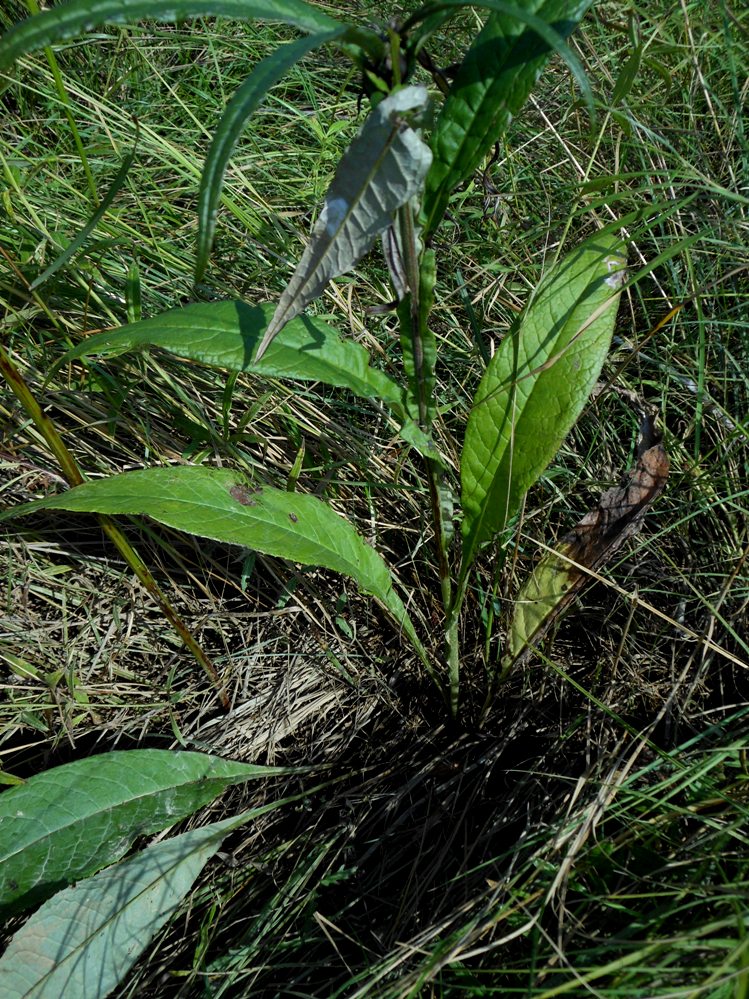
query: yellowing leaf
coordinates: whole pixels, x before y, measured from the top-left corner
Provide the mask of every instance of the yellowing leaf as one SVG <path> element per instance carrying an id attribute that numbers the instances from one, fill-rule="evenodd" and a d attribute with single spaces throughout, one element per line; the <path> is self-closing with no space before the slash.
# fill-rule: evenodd
<path id="1" fill-rule="evenodd" d="M 504 675 L 539 641 L 595 571 L 608 561 L 624 542 L 639 530 L 646 510 L 663 490 L 668 475 L 669 461 L 663 446 L 659 443 L 643 451 L 634 468 L 628 472 L 622 484 L 605 492 L 596 508 L 585 515 L 578 525 L 562 539 L 556 550 L 545 555 L 521 590 L 517 598 L 508 639 L 508 648 L 502 671 Z"/>

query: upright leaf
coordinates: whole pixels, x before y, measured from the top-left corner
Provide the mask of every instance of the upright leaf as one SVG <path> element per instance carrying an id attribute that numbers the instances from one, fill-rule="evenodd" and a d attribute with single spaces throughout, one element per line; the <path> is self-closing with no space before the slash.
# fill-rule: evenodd
<path id="1" fill-rule="evenodd" d="M 67 38 L 73 37 L 104 23 L 131 23 L 143 19 L 163 21 L 175 21 L 198 16 L 223 16 L 246 20 L 261 20 L 282 22 L 311 33 L 335 32 L 341 36 L 349 31 L 349 26 L 337 21 L 318 8 L 301 0 L 67 0 L 69 1 L 14 25 L 0 40 L 0 69 L 6 69 L 21 56 Z M 362 33 L 357 31 L 357 40 Z"/>
<path id="2" fill-rule="evenodd" d="M 425 239 L 439 226 L 453 188 L 471 176 L 506 130 L 512 118 L 525 102 L 548 60 L 560 47 L 559 43 L 570 35 L 590 5 L 591 0 L 526 0 L 521 7 L 488 1 L 478 5 L 495 9 L 468 50 L 435 125 L 430 141 L 434 159 L 426 180 L 423 207 Z"/>
<path id="3" fill-rule="evenodd" d="M 129 472 L 106 479 L 84 483 L 59 495 L 33 502 L 0 514 L 0 521 L 42 509 L 113 514 L 147 515 L 163 524 L 199 536 L 243 546 L 306 565 L 321 566 L 351 577 L 365 593 L 370 594 L 386 609 L 417 650 L 426 666 L 429 661 L 408 614 L 394 588 L 391 574 L 379 554 L 362 539 L 351 524 L 314 496 L 267 487 L 255 488 L 234 471 L 193 466 L 180 466 Z"/>
<path id="4" fill-rule="evenodd" d="M 490 363 L 479 386 L 468 422 L 461 464 L 463 520 L 463 578 L 479 545 L 503 529 L 518 509 L 525 494 L 550 461 L 580 413 L 602 367 L 611 340 L 626 260 L 622 242 L 610 233 L 600 233 L 586 241 L 555 266 L 540 285 L 517 328 L 505 337 Z"/>
<path id="5" fill-rule="evenodd" d="M 206 826 L 155 844 L 127 860 L 56 894 L 31 916 L 12 939 L 0 961 L 3 999 L 59 999 L 65 997 L 104 999 L 124 977 L 161 927 L 170 919 L 208 861 L 216 853 L 226 833 L 269 809 L 265 806 L 250 812 Z"/>
<path id="6" fill-rule="evenodd" d="M 49 896 L 60 888 L 89 875 L 122 857 L 136 837 L 156 833 L 205 805 L 232 784 L 289 771 L 240 763 L 198 753 L 150 749 L 111 752 L 52 768 L 0 795 L 0 910 L 6 912 L 24 908 Z"/>
<path id="7" fill-rule="evenodd" d="M 435 335 L 429 323 L 429 319 L 434 300 L 434 290 L 436 282 L 436 259 L 434 250 L 430 248 L 422 253 L 418 279 L 417 315 L 414 315 L 413 293 L 408 292 L 398 306 L 401 334 L 400 338 L 403 362 L 408 381 L 408 392 L 407 401 L 410 410 L 415 419 L 423 418 L 425 426 L 431 426 L 434 413 L 435 370 L 437 359 L 437 348 Z"/>
<path id="8" fill-rule="evenodd" d="M 260 61 L 229 102 L 215 131 L 202 173 L 198 207 L 199 231 L 195 278 L 198 282 L 205 272 L 214 236 L 217 212 L 226 168 L 233 149 L 248 120 L 272 86 L 278 82 L 296 62 L 309 52 L 335 38 L 340 32 L 336 31 L 313 34 L 291 42 L 281 47 L 266 58 Z"/>
<path id="9" fill-rule="evenodd" d="M 427 102 L 427 90 L 421 86 L 408 86 L 383 99 L 371 113 L 339 164 L 307 247 L 281 299 L 258 350 L 258 359 L 281 328 L 320 295 L 330 280 L 350 269 L 371 247 L 376 239 L 390 224 L 394 212 L 419 192 L 431 162 L 431 152 L 408 121 L 409 117 L 423 112 Z"/>

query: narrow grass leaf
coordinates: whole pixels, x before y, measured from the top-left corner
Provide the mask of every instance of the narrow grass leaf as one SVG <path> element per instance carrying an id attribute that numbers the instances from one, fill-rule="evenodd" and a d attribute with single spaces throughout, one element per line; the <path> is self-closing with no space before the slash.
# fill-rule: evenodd
<path id="1" fill-rule="evenodd" d="M 266 331 L 258 351 L 259 358 L 281 328 L 320 295 L 329 281 L 353 267 L 391 223 L 394 212 L 419 192 L 431 163 L 432 153 L 406 118 L 424 112 L 428 96 L 424 86 L 408 86 L 383 99 L 372 112 L 340 161 L 309 243 L 279 302 L 276 312 Z"/>
<path id="2" fill-rule="evenodd" d="M 299 381 L 318 381 L 330 386 L 345 388 L 362 398 L 377 398 L 390 407 L 399 418 L 403 418 L 405 407 L 405 392 L 398 383 L 383 372 L 370 366 L 370 357 L 366 349 L 350 340 L 343 340 L 334 328 L 317 317 L 300 317 L 288 323 L 259 361 L 256 356 L 257 348 L 276 307 L 271 303 L 252 306 L 239 301 L 194 304 L 169 311 L 153 318 L 88 337 L 62 358 L 60 365 L 82 356 L 99 355 L 115 356 L 139 348 L 158 347 L 178 356 L 234 372 L 248 372 L 266 377 L 287 378 Z"/>
<path id="3" fill-rule="evenodd" d="M 206 826 L 155 844 L 123 862 L 56 894 L 35 912 L 12 939 L 0 961 L 0 974 L 5 999 L 58 999 L 63 995 L 83 999 L 103 999 L 118 985 L 161 927 L 169 920 L 209 859 L 216 853 L 226 833 L 261 813 L 266 807 Z"/>
<path id="4" fill-rule="evenodd" d="M 478 546 L 503 529 L 516 513 L 525 494 L 550 461 L 580 413 L 599 374 L 611 341 L 626 258 L 621 241 L 611 233 L 599 233 L 579 246 L 554 267 L 541 284 L 516 329 L 506 336 L 490 363 L 479 386 L 469 418 L 461 463 L 463 519 L 463 577 L 467 572 Z"/>
<path id="5" fill-rule="evenodd" d="M 105 479 L 85 483 L 59 495 L 33 502 L 0 514 L 0 520 L 42 509 L 109 514 L 146 515 L 170 527 L 221 542 L 235 544 L 306 565 L 322 566 L 354 579 L 362 591 L 374 597 L 398 624 L 424 660 L 428 660 L 404 605 L 394 588 L 391 573 L 382 558 L 358 533 L 353 526 L 316 497 L 265 486 L 256 488 L 235 471 L 195 466 L 178 466 L 129 472 Z"/>
<path id="6" fill-rule="evenodd" d="M 195 278 L 198 282 L 205 272 L 215 232 L 216 216 L 222 189 L 224 176 L 232 151 L 248 120 L 268 92 L 304 55 L 338 36 L 338 31 L 316 33 L 291 42 L 279 48 L 268 57 L 260 61 L 229 102 L 217 127 L 206 159 L 201 179 L 198 210 L 199 230 Z"/>
<path id="7" fill-rule="evenodd" d="M 239 763 L 200 753 L 151 749 L 110 752 L 53 768 L 0 795 L 0 910 L 7 914 L 37 903 L 66 885 L 86 877 L 123 856 L 136 837 L 156 833 L 208 803 L 230 785 L 289 771 Z"/>
<path id="8" fill-rule="evenodd" d="M 639 43 L 633 50 L 617 77 L 614 88 L 613 94 L 611 100 L 612 106 L 615 106 L 626 99 L 632 88 L 639 71 L 643 53 L 643 46 Z"/>
<path id="9" fill-rule="evenodd" d="M 425 185 L 423 212 L 425 238 L 437 228 L 443 216 L 451 193 L 457 185 L 470 177 L 506 130 L 512 118 L 523 105 L 550 57 L 557 51 L 568 61 L 587 95 L 589 90 L 585 75 L 564 40 L 572 33 L 590 4 L 590 0 L 529 0 L 520 8 L 494 0 L 477 4 L 494 11 L 468 50 L 435 125 L 430 142 L 434 157 Z"/>
<path id="10" fill-rule="evenodd" d="M 6 69 L 21 56 L 67 38 L 73 37 L 104 23 L 134 22 L 144 19 L 163 21 L 175 21 L 198 16 L 224 16 L 244 20 L 266 20 L 286 23 L 312 33 L 331 32 L 346 33 L 348 26 L 334 19 L 318 8 L 301 0 L 69 0 L 69 1 L 14 25 L 0 40 L 0 69 Z"/>
<path id="11" fill-rule="evenodd" d="M 125 181 L 135 158 L 135 148 L 124 159 L 105 196 L 89 221 L 70 243 L 41 274 L 30 284 L 30 290 L 36 289 L 70 261 L 75 254 L 86 242 L 108 210 Z M 137 132 L 139 128 L 136 122 L 136 139 L 133 146 L 137 146 Z"/>

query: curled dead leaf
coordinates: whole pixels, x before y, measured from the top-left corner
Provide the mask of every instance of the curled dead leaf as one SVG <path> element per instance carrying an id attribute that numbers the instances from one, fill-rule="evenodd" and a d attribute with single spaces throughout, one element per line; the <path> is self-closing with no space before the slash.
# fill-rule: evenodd
<path id="1" fill-rule="evenodd" d="M 623 543 L 640 529 L 646 511 L 663 490 L 669 471 L 669 460 L 662 443 L 657 443 L 641 451 L 635 466 L 626 474 L 620 485 L 605 492 L 596 508 L 588 512 L 576 526 L 562 538 L 556 549 L 544 556 L 518 595 L 508 638 L 508 650 L 502 664 L 501 677 L 508 675 L 511 669 L 527 658 L 555 621 L 597 570 L 610 560 Z"/>

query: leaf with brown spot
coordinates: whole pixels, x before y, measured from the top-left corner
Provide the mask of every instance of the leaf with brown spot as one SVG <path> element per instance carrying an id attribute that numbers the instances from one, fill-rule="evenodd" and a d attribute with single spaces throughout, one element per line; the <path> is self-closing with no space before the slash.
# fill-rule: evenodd
<path id="1" fill-rule="evenodd" d="M 588 512 L 576 527 L 563 538 L 555 550 L 544 556 L 518 595 L 508 638 L 508 651 L 503 660 L 501 675 L 507 676 L 512 668 L 528 657 L 550 627 L 597 570 L 607 563 L 625 541 L 639 531 L 646 511 L 663 490 L 669 472 L 669 460 L 663 445 L 658 443 L 642 451 L 635 466 L 628 472 L 620 485 L 605 492 L 596 508 Z"/>
<path id="2" fill-rule="evenodd" d="M 264 554 L 282 558 L 299 564 L 323 567 L 353 578 L 361 590 L 377 599 L 415 648 L 428 670 L 432 664 L 395 586 L 395 579 L 381 556 L 371 547 L 349 522 L 316 496 L 264 486 L 256 490 L 233 469 L 196 466 L 178 466 L 143 469 L 84 483 L 61 494 L 0 512 L 0 522 L 44 508 L 74 512 L 98 512 L 113 515 L 145 515 L 164 525 L 219 542 L 243 546 Z"/>
<path id="3" fill-rule="evenodd" d="M 241 484 L 236 484 L 230 488 L 229 493 L 237 502 L 244 506 L 256 506 L 256 500 L 252 498 L 260 492 L 258 489 L 252 490 Z"/>

